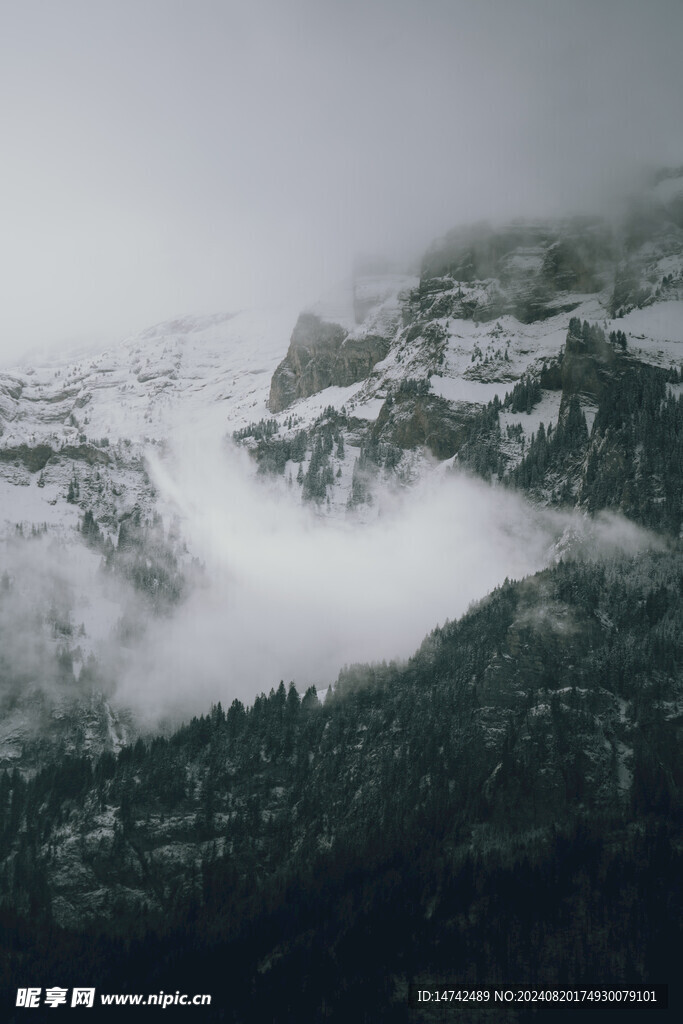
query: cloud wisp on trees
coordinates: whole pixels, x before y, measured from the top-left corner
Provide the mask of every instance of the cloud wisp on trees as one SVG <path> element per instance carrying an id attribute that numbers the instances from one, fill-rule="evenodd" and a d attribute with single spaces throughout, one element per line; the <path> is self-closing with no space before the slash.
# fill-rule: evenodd
<path id="1" fill-rule="evenodd" d="M 635 551 L 653 542 L 646 532 L 618 516 L 589 517 L 539 510 L 511 491 L 458 474 L 438 473 L 399 496 L 376 494 L 378 512 L 372 521 L 362 524 L 322 519 L 286 492 L 275 499 L 269 486 L 254 476 L 242 451 L 189 445 L 170 462 L 152 461 L 152 473 L 162 500 L 180 514 L 190 547 L 205 565 L 203 581 L 170 618 L 151 622 L 119 690 L 119 698 L 152 718 L 199 712 L 213 701 L 249 700 L 283 680 L 294 680 L 299 688 L 330 685 L 344 663 L 407 658 L 435 625 L 457 617 L 507 578 L 518 578 L 534 572 L 570 551 L 593 555 Z"/>

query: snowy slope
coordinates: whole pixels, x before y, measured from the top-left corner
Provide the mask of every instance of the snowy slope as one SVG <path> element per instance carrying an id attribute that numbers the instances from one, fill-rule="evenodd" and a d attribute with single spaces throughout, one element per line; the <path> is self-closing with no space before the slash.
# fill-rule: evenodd
<path id="1" fill-rule="evenodd" d="M 75 361 L 10 370 L 0 376 L 0 531 L 11 532 L 17 524 L 45 524 L 63 534 L 72 533 L 87 503 L 98 519 L 114 536 L 118 520 L 136 506 L 151 509 L 149 481 L 145 477 L 145 453 L 152 448 L 158 453 L 191 436 L 229 437 L 233 432 L 271 416 L 266 404 L 272 374 L 286 349 L 298 311 L 290 309 L 187 318 L 157 325 L 102 352 L 84 355 Z M 354 338 L 384 331 L 390 342 L 389 353 L 364 380 L 347 387 L 332 387 L 300 400 L 274 417 L 283 438 L 312 423 L 330 406 L 370 425 L 377 419 L 386 397 L 406 379 L 429 380 L 430 392 L 454 406 L 477 407 L 505 394 L 523 374 L 558 356 L 563 347 L 570 315 L 600 323 L 605 330 L 624 330 L 633 355 L 658 365 L 678 365 L 683 357 L 683 300 L 661 301 L 614 319 L 609 316 L 609 291 L 577 298 L 575 309 L 534 323 L 521 323 L 509 314 L 486 324 L 455 317 L 433 318 L 428 327 L 439 334 L 437 346 L 423 333 L 405 329 L 400 306 L 417 279 L 393 276 L 348 285 L 313 309 L 320 317 L 343 324 Z M 507 420 L 521 423 L 526 433 L 535 431 L 541 419 L 556 419 L 558 406 L 552 399 L 533 416 L 506 414 Z M 75 476 L 81 487 L 79 502 L 70 504 L 65 500 L 70 480 Z M 354 300 L 359 294 L 365 303 L 363 324 L 354 323 Z M 348 458 L 335 488 L 347 492 L 350 480 Z M 334 502 L 337 512 L 347 496 L 344 492 Z"/>
<path id="2" fill-rule="evenodd" d="M 14 542 L 29 545 L 37 532 L 59 545 L 59 560 L 71 569 L 60 577 L 70 598 L 57 601 L 69 630 L 55 636 L 50 609 L 42 606 L 36 629 L 44 635 L 53 661 L 67 654 L 77 682 L 89 658 L 130 633 L 138 598 L 129 575 L 105 583 L 101 573 L 105 542 L 115 549 L 123 523 L 153 524 L 180 573 L 189 576 L 196 553 L 183 528 L 188 495 L 178 494 L 172 470 L 177 452 L 213 455 L 209 472 L 221 475 L 220 446 L 242 430 L 241 446 L 254 457 L 241 463 L 256 480 L 264 503 L 286 494 L 289 503 L 305 503 L 303 479 L 312 467 L 315 446 L 327 430 L 335 432 L 329 458 L 331 480 L 311 509 L 322 523 L 365 522 L 380 515 L 383 507 L 352 503 L 357 473 L 370 445 L 383 445 L 395 461 L 377 474 L 387 503 L 396 489 L 419 482 L 453 462 L 454 447 L 436 456 L 418 430 L 420 418 L 430 420 L 424 430 L 433 432 L 442 416 L 452 438 L 495 395 L 502 399 L 526 373 L 538 374 L 561 355 L 571 316 L 626 333 L 628 351 L 637 359 L 659 366 L 681 366 L 683 355 L 683 252 L 669 227 L 630 256 L 632 277 L 622 308 L 615 310 L 612 279 L 594 293 L 562 292 L 559 311 L 525 323 L 509 312 L 484 322 L 460 313 L 464 294 L 474 302 L 496 293 L 496 280 L 457 282 L 447 276 L 428 285 L 442 304 L 428 307 L 421 278 L 381 273 L 349 282 L 309 310 L 323 321 L 340 325 L 354 344 L 379 336 L 386 341 L 386 356 L 353 385 L 330 387 L 296 401 L 274 416 L 268 408 L 271 381 L 288 348 L 299 310 L 294 308 L 187 317 L 150 328 L 107 349 L 0 372 L 0 574 L 10 566 L 12 579 L 20 582 L 32 559 L 9 553 Z M 261 421 L 275 424 L 274 438 L 285 446 L 307 431 L 306 452 L 299 460 L 289 457 L 277 473 L 264 473 L 259 461 L 260 443 L 252 428 Z M 561 392 L 546 390 L 530 412 L 501 412 L 501 429 L 520 427 L 525 438 L 559 420 Z M 521 245 L 504 259 L 509 285 L 541 271 L 540 251 Z M 405 385 L 419 385 L 419 400 L 405 403 L 405 417 L 387 434 L 387 409 Z M 86 547 L 81 530 L 86 512 L 92 514 L 100 532 L 100 546 Z M 112 713 L 103 681 L 98 681 L 100 739 Z M 641 306 L 629 307 L 631 297 L 657 271 Z M 596 410 L 589 397 L 580 396 L 590 429 Z M 12 725 L 8 749 L 14 759 L 21 729 Z M 107 743 L 119 742 L 109 728 Z"/>

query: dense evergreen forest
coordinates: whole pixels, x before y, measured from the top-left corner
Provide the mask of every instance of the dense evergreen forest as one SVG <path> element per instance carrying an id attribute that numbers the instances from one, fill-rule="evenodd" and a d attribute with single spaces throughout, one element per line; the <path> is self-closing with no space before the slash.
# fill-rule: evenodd
<path id="1" fill-rule="evenodd" d="M 683 523 L 683 394 L 681 390 L 682 371 L 649 366 L 629 357 L 623 332 L 612 332 L 608 339 L 600 328 L 574 318 L 570 323 L 565 348 L 558 363 L 520 381 L 502 403 L 496 396 L 472 421 L 468 438 L 458 456 L 458 464 L 489 480 L 495 475 L 503 483 L 526 491 L 550 504 L 577 506 L 592 513 L 604 509 L 613 509 L 648 527 L 677 537 Z M 520 427 L 501 428 L 500 412 L 531 412 L 543 395 L 542 383 L 546 390 L 562 391 L 559 416 L 556 427 L 542 423 L 525 446 Z M 595 413 L 590 432 L 582 405 L 592 405 Z"/>
<path id="2" fill-rule="evenodd" d="M 12 1006 L 18 978 L 71 986 L 95 978 L 100 991 L 194 991 L 214 994 L 214 1007 L 195 1011 L 205 1021 L 410 1021 L 451 1018 L 408 1008 L 408 987 L 449 979 L 468 986 L 523 984 L 581 987 L 675 982 L 683 919 L 682 876 L 683 770 L 681 715 L 683 644 L 683 555 L 674 548 L 612 563 L 565 562 L 523 582 L 504 585 L 460 620 L 435 630 L 407 664 L 348 667 L 325 702 L 284 683 L 246 708 L 236 700 L 226 712 L 220 705 L 175 732 L 97 759 L 71 758 L 27 778 L 16 772 L 0 777 L 1 890 L 5 954 L 2 966 L 2 1005 Z M 460 1020 L 524 1019 L 514 1014 L 475 1008 Z M 58 909 L 67 900 L 77 921 L 68 929 Z M 540 1010 L 533 1019 L 556 1019 L 556 1013 Z"/>
<path id="3" fill-rule="evenodd" d="M 216 706 L 170 735 L 157 735 L 98 757 L 48 752 L 44 764 L 0 774 L 0 909 L 4 954 L 0 968 L 2 1007 L 13 1007 L 17 984 L 95 984 L 103 992 L 207 991 L 214 1005 L 196 1010 L 201 1019 L 233 1022 L 511 1020 L 528 1019 L 515 1009 L 409 1007 L 409 986 L 625 987 L 669 982 L 672 1004 L 680 1006 L 676 971 L 682 940 L 683 762 L 681 729 L 683 642 L 683 400 L 680 371 L 646 366 L 631 357 L 625 336 L 573 319 L 561 358 L 530 374 L 467 421 L 457 465 L 553 505 L 621 512 L 660 535 L 652 550 L 629 559 L 565 561 L 525 581 L 506 583 L 457 622 L 436 629 L 407 663 L 346 667 L 324 701 L 283 682 L 248 705 Z M 251 444 L 261 473 L 281 472 L 294 460 L 304 499 L 322 502 L 344 456 L 344 438 L 358 423 L 328 407 L 312 426 L 282 439 L 274 419 L 249 425 L 237 439 Z M 134 513 L 120 524 L 117 546 L 106 540 L 88 508 L 80 529 L 87 545 L 102 551 L 104 569 L 123 573 L 159 614 L 183 599 L 175 539 Z M 377 473 L 399 467 L 402 449 L 379 432 L 360 437 L 349 505 L 367 500 Z M 501 425 L 502 414 L 530 414 L 548 391 L 561 392 L 557 424 L 539 427 L 527 443 L 520 424 Z M 428 381 L 405 380 L 386 404 L 427 401 Z M 536 1006 L 527 1017 L 556 1020 L 558 1011 Z"/>

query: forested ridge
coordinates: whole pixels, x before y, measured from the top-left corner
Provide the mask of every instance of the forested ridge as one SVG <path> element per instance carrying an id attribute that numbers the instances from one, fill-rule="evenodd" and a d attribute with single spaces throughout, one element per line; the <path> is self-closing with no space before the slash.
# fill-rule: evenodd
<path id="1" fill-rule="evenodd" d="M 675 979 L 673 960 L 681 938 L 681 894 L 683 558 L 676 548 L 607 564 L 568 561 L 520 583 L 507 583 L 461 619 L 435 630 L 407 664 L 348 667 L 325 703 L 282 684 L 247 708 L 237 701 L 189 723 L 169 737 L 156 737 L 94 760 L 73 758 L 28 777 L 5 773 L 0 781 L 3 913 L 7 946 L 3 988 L 53 962 L 62 984 L 95 975 L 102 990 L 150 990 L 183 986 L 214 993 L 229 1020 L 422 1020 L 407 1007 L 407 985 L 446 977 L 468 984 L 623 985 Z M 66 900 L 86 934 L 62 928 Z M 228 989 L 217 971 L 218 963 L 227 964 Z"/>
<path id="2" fill-rule="evenodd" d="M 194 991 L 212 993 L 215 1004 L 201 1018 L 231 1021 L 440 1021 L 443 1011 L 408 1007 L 408 986 L 431 987 L 444 981 L 464 986 L 623 987 L 669 982 L 675 1006 L 677 958 L 682 936 L 683 745 L 683 554 L 679 541 L 683 512 L 683 400 L 679 370 L 646 366 L 632 358 L 619 331 L 608 339 L 598 326 L 572 320 L 561 357 L 468 419 L 457 464 L 551 505 L 620 512 L 660 535 L 651 549 L 631 558 L 569 559 L 519 583 L 507 581 L 460 619 L 435 629 L 407 663 L 347 666 L 325 700 L 284 681 L 249 704 L 219 705 L 170 734 L 151 736 L 97 756 L 47 745 L 44 763 L 0 774 L 0 908 L 3 936 L 2 1000 L 12 1007 L 18 980 L 71 985 L 94 979 L 102 992 Z M 123 522 L 117 548 L 103 542 L 95 517 L 86 511 L 82 534 L 162 609 L 182 596 L 174 552 L 152 523 Z M 262 471 L 283 471 L 288 460 L 314 453 L 300 481 L 305 493 L 321 501 L 342 453 L 348 417 L 327 408 L 313 426 L 281 444 L 271 420 L 248 427 Z M 364 501 L 380 468 L 393 468 L 398 448 L 380 433 L 363 441 L 349 501 Z M 503 414 L 529 413 L 551 390 L 561 391 L 558 421 L 525 440 L 521 426 L 501 426 Z M 425 382 L 409 380 L 386 404 L 426 400 Z M 467 1020 L 501 1020 L 501 1010 L 467 1008 Z M 537 1006 L 533 1019 L 556 1019 L 555 1012 Z M 83 671 L 96 680 L 99 668 L 92 659 Z"/>
<path id="3" fill-rule="evenodd" d="M 493 476 L 552 504 L 577 506 L 592 513 L 604 509 L 613 509 L 648 527 L 678 537 L 683 521 L 683 415 L 682 370 L 646 365 L 626 353 L 624 332 L 613 332 L 609 337 L 596 325 L 574 319 L 570 323 L 565 346 L 558 363 L 521 380 L 503 402 L 496 398 L 474 419 L 469 438 L 458 456 L 458 463 L 489 480 Z M 543 396 L 542 383 L 547 390 L 562 390 L 558 423 L 541 423 L 528 445 L 520 444 L 521 433 L 500 427 L 500 411 L 531 411 Z M 583 407 L 593 406 L 594 418 L 589 431 Z"/>
<path id="4" fill-rule="evenodd" d="M 528 579 L 502 585 L 460 619 L 436 628 L 406 663 L 346 666 L 324 701 L 283 681 L 248 704 L 218 705 L 171 733 L 146 737 L 95 757 L 57 738 L 21 768 L 0 773 L 0 911 L 3 934 L 0 999 L 12 1007 L 18 983 L 77 985 L 93 980 L 102 992 L 211 992 L 214 1006 L 196 1011 L 207 1021 L 416 1021 L 444 1020 L 444 1008 L 409 1008 L 409 986 L 627 987 L 669 982 L 673 1006 L 681 1006 L 676 977 L 683 918 L 683 549 L 683 382 L 680 370 L 645 365 L 629 353 L 626 336 L 574 318 L 559 357 L 524 375 L 504 397 L 443 425 L 444 406 L 423 379 L 406 378 L 388 394 L 375 426 L 362 430 L 353 418 L 328 406 L 308 430 L 290 416 L 285 437 L 272 419 L 239 430 L 235 440 L 250 443 L 262 473 L 282 473 L 294 461 L 303 496 L 321 503 L 340 473 L 347 441 L 360 444 L 348 504 L 370 500 L 375 479 L 399 469 L 403 451 L 427 430 L 436 446 L 459 443 L 456 465 L 556 507 L 619 512 L 652 531 L 652 549 L 633 557 L 569 558 Z M 89 507 L 80 528 L 87 545 L 102 552 L 105 570 L 121 572 L 161 615 L 184 598 L 175 538 L 135 512 L 120 523 L 117 547 L 105 539 Z M 558 417 L 527 436 L 511 415 L 529 415 L 553 391 Z M 527 1019 L 519 1011 L 477 1006 L 465 1010 L 467 1021 Z M 535 1020 L 557 1019 L 555 1011 L 539 1005 L 528 1011 Z M 100 668 L 91 658 L 80 678 L 95 685 Z M 415 404 L 425 422 L 405 418 Z"/>

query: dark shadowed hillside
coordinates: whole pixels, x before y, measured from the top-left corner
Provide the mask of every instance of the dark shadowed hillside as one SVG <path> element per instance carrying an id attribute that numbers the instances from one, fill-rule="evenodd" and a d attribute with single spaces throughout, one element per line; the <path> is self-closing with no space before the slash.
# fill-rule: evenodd
<path id="1" fill-rule="evenodd" d="M 368 1020 L 418 1020 L 406 1004 L 408 984 L 452 977 L 469 986 L 518 984 L 582 987 L 589 976 L 602 986 L 675 981 L 673 958 L 680 943 L 683 762 L 681 751 L 683 577 L 678 553 L 610 563 L 567 563 L 517 584 L 507 584 L 461 620 L 435 631 L 405 666 L 359 666 L 344 671 L 326 703 L 282 685 L 249 707 L 216 708 L 169 737 L 150 740 L 96 760 L 72 759 L 26 780 L 6 774 L 2 779 L 3 901 L 8 952 L 4 982 L 10 986 L 20 963 L 36 966 L 51 935 L 48 958 L 63 979 L 96 973 L 104 990 L 169 988 L 178 972 L 199 991 L 213 991 L 230 1021 L 253 1021 L 256 1002 L 274 1020 L 346 1020 L 350 1013 Z M 217 962 L 227 962 L 238 987 L 218 981 Z M 20 921 L 24 914 L 35 924 L 30 935 Z"/>

